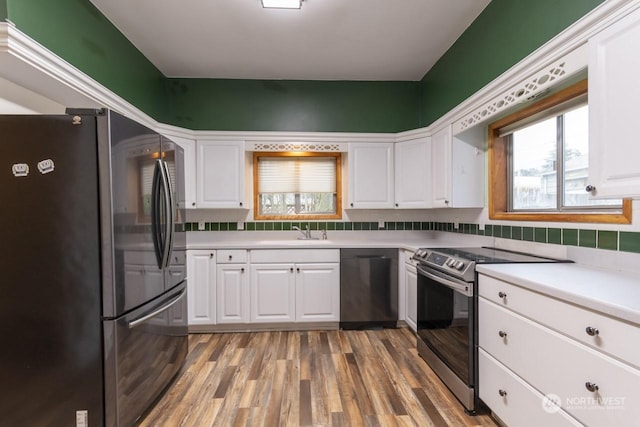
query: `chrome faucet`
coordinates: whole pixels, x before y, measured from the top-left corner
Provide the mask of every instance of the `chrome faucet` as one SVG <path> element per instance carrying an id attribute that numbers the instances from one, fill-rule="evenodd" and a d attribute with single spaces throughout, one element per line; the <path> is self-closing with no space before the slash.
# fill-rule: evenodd
<path id="1" fill-rule="evenodd" d="M 319 238 L 315 238 L 311 236 L 311 232 L 308 223 L 305 228 L 305 231 L 301 230 L 298 226 L 292 226 L 292 230 L 299 231 L 302 235 L 302 237 L 298 237 L 299 240 L 316 240 Z"/>

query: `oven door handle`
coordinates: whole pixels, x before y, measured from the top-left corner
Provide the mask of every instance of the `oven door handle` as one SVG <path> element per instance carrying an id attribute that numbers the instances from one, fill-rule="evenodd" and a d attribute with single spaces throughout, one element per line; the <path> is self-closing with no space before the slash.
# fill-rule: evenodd
<path id="1" fill-rule="evenodd" d="M 452 278 L 439 274 L 435 272 L 426 270 L 422 266 L 418 265 L 417 269 L 420 274 L 433 280 L 441 284 L 459 292 L 467 296 L 473 296 L 473 288 L 472 284 L 465 282 L 456 280 Z"/>

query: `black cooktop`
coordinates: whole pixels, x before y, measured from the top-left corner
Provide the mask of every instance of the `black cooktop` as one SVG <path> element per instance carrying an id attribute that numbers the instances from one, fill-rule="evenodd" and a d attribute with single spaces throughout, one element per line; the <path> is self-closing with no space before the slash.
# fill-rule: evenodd
<path id="1" fill-rule="evenodd" d="M 463 259 L 474 262 L 477 264 L 517 263 L 538 263 L 561 262 L 565 261 L 551 258 L 545 257 L 489 247 L 471 247 L 469 248 L 430 248 L 431 251 L 447 255 L 454 258 Z"/>

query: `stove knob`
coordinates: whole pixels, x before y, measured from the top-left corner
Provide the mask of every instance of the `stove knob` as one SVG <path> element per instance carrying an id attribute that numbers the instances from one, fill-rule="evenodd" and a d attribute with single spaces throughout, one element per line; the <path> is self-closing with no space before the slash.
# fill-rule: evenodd
<path id="1" fill-rule="evenodd" d="M 448 259 L 446 263 L 446 264 L 448 267 L 455 268 L 455 262 L 456 264 L 455 260 L 452 259 Z"/>
<path id="2" fill-rule="evenodd" d="M 457 261 L 455 264 L 455 268 L 458 270 L 462 271 L 465 265 L 464 262 L 460 261 Z"/>

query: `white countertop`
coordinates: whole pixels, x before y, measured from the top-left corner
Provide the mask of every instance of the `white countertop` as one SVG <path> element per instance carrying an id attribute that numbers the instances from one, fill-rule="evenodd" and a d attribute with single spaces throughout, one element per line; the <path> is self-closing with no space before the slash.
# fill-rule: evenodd
<path id="1" fill-rule="evenodd" d="M 294 231 L 276 232 L 272 231 L 228 232 L 198 232 L 187 232 L 187 245 L 188 249 L 313 249 L 360 248 L 395 248 L 413 250 L 423 247 L 450 247 L 493 246 L 493 237 L 429 231 L 328 231 L 328 240 L 297 240 L 298 233 Z M 319 232 L 312 230 L 312 236 L 319 236 Z"/>
<path id="2" fill-rule="evenodd" d="M 477 266 L 477 272 L 499 279 L 581 306 L 640 325 L 640 276 L 629 273 L 595 268 L 577 264 L 493 264 Z"/>

